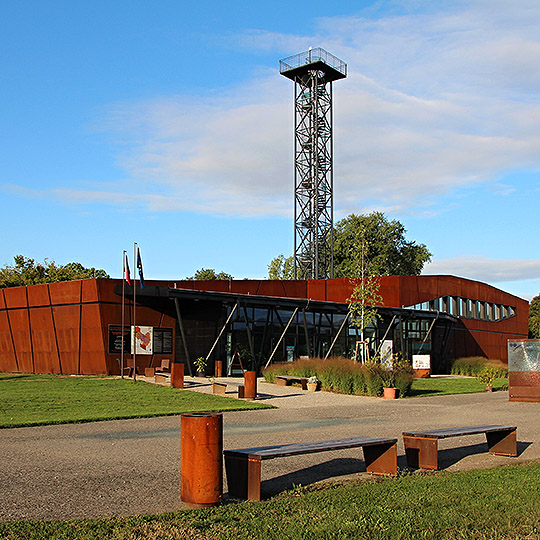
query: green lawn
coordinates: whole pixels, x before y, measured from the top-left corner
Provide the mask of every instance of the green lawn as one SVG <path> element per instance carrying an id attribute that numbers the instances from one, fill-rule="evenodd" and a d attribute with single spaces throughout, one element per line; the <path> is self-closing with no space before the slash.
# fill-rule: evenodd
<path id="1" fill-rule="evenodd" d="M 244 401 L 233 398 L 212 395 L 160 386 L 130 379 L 115 379 L 100 377 L 67 377 L 47 375 L 8 374 L 0 374 L 0 428 L 65 423 L 73 423 L 104 420 L 172 415 L 196 411 L 224 411 L 263 408 L 269 407 L 261 403 Z"/>
<path id="2" fill-rule="evenodd" d="M 0 522 L 0 538 L 8 540 L 36 540 L 45 538 L 61 540 L 126 539 L 228 539 L 232 540 L 335 539 L 519 539 L 540 537 L 540 463 L 464 472 L 405 475 L 399 478 L 299 488 L 262 502 L 244 502 L 196 511 L 185 511 L 153 516 L 142 516 L 54 522 Z"/>
<path id="3" fill-rule="evenodd" d="M 470 393 L 477 393 L 485 391 L 485 385 L 481 383 L 475 378 L 456 378 L 458 379 L 433 377 L 424 379 L 414 379 L 412 387 L 410 397 L 444 395 Z M 493 387 L 493 391 L 500 391 L 504 389 L 508 389 L 508 378 L 500 378 L 494 380 Z"/>

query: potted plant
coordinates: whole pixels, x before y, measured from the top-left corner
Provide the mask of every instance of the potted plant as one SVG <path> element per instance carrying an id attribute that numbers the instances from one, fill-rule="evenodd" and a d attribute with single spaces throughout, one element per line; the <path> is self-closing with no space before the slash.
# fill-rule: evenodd
<path id="1" fill-rule="evenodd" d="M 489 392 L 493 392 L 493 381 L 496 374 L 494 368 L 486 366 L 482 370 L 477 377 L 480 382 L 485 385 L 485 391 Z"/>
<path id="2" fill-rule="evenodd" d="M 203 357 L 198 357 L 194 362 L 197 372 L 197 377 L 205 377 L 205 371 L 207 363 L 206 364 L 206 359 Z"/>
<path id="3" fill-rule="evenodd" d="M 401 395 L 408 395 L 412 382 L 414 376 L 412 367 L 409 362 L 401 358 L 401 354 L 397 353 L 392 356 L 390 365 L 388 364 L 380 366 L 380 375 L 383 385 L 383 397 L 387 399 L 395 399 Z"/>
<path id="4" fill-rule="evenodd" d="M 395 378 L 396 372 L 391 368 L 385 368 L 381 370 L 381 376 L 383 384 L 383 397 L 386 399 L 396 399 L 398 396 L 398 390 L 395 383 Z"/>
<path id="5" fill-rule="evenodd" d="M 307 385 L 308 391 L 314 392 L 317 390 L 319 382 L 318 378 L 315 376 L 310 376 L 307 381 Z"/>

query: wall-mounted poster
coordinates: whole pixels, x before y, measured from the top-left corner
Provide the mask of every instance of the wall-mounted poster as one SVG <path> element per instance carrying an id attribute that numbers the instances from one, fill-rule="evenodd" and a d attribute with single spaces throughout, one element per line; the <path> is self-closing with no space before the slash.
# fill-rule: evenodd
<path id="1" fill-rule="evenodd" d="M 153 327 L 149 326 L 131 326 L 131 341 L 135 343 L 135 353 L 138 355 L 149 355 L 153 354 Z"/>
<path id="2" fill-rule="evenodd" d="M 431 368 L 430 355 L 425 355 L 419 354 L 417 355 L 413 355 L 412 359 L 413 369 L 418 370 L 430 370 Z"/>

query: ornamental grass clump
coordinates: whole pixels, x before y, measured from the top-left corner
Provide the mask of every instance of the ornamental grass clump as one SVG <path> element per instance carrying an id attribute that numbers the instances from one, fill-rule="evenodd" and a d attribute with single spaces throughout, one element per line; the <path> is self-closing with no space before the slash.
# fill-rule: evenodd
<path id="1" fill-rule="evenodd" d="M 328 359 L 316 358 L 300 359 L 294 362 L 275 364 L 263 370 L 263 375 L 268 382 L 275 382 L 275 375 L 290 375 L 304 377 L 308 377 L 316 376 L 320 382 L 320 386 L 323 390 L 341 393 L 365 395 L 367 387 L 366 382 L 366 368 L 360 364 L 344 357 L 332 357 Z"/>
<path id="2" fill-rule="evenodd" d="M 495 378 L 504 378 L 508 376 L 508 370 L 506 365 L 501 360 L 495 359 L 490 359 L 483 357 L 478 356 L 474 357 L 465 357 L 456 359 L 452 365 L 451 374 L 458 375 L 478 377 L 485 368 L 492 368 Z"/>
<path id="3" fill-rule="evenodd" d="M 398 388 L 400 397 L 409 395 L 413 379 L 413 373 L 412 368 L 408 362 L 402 360 L 396 355 L 392 360 L 393 369 L 383 366 L 378 359 L 365 364 L 365 365 L 343 357 L 332 357 L 328 359 L 314 358 L 300 359 L 294 362 L 275 364 L 262 371 L 266 381 L 275 382 L 276 375 L 289 375 L 308 378 L 315 376 L 320 382 L 321 389 L 328 391 L 347 394 L 377 396 L 382 396 L 384 386 Z"/>

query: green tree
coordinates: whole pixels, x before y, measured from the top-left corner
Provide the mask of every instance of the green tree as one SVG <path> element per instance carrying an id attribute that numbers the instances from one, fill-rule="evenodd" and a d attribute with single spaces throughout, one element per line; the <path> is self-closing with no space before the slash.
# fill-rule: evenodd
<path id="1" fill-rule="evenodd" d="M 0 269 L 0 288 L 30 285 L 63 281 L 67 281 L 91 278 L 108 278 L 109 276 L 104 270 L 93 268 L 86 268 L 77 262 L 68 263 L 65 265 L 59 265 L 54 261 L 50 261 L 46 258 L 43 263 L 34 261 L 34 259 L 25 257 L 22 255 L 15 255 L 13 266 L 7 265 Z"/>
<path id="2" fill-rule="evenodd" d="M 295 279 L 294 274 L 294 257 L 292 256 L 285 258 L 284 254 L 280 254 L 280 255 L 272 260 L 268 266 L 268 279 L 273 280 L 290 280 Z"/>
<path id="3" fill-rule="evenodd" d="M 529 337 L 532 339 L 540 339 L 540 295 L 535 296 L 530 303 L 529 310 Z"/>
<path id="4" fill-rule="evenodd" d="M 233 276 L 222 271 L 218 273 L 213 269 L 209 269 L 201 268 L 195 272 L 194 276 L 185 278 L 188 280 L 232 280 Z"/>
<path id="5" fill-rule="evenodd" d="M 367 244 L 367 250 L 365 254 L 365 268 L 367 275 L 376 276 L 399 275 L 419 275 L 424 265 L 431 260 L 432 255 L 424 244 L 418 244 L 405 238 L 406 229 L 398 220 L 388 220 L 382 212 L 374 212 L 366 215 L 358 215 L 352 214 L 337 223 L 334 230 L 334 276 L 338 278 L 347 277 L 351 278 L 358 277 L 359 266 L 353 255 L 359 244 L 364 240 Z"/>

